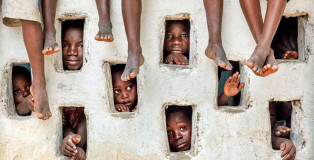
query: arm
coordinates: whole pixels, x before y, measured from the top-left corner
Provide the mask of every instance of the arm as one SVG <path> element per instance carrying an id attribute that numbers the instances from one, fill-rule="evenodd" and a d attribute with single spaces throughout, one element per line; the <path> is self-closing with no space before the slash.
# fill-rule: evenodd
<path id="1" fill-rule="evenodd" d="M 272 143 L 272 147 L 275 149 L 280 149 L 282 152 L 281 156 L 283 159 L 284 160 L 294 160 L 296 155 L 296 149 L 293 143 L 288 139 L 280 137 L 278 137 L 273 134 L 271 136 Z"/>
<path id="2" fill-rule="evenodd" d="M 80 141 L 77 145 L 79 147 L 84 148 L 85 144 L 86 146 L 87 138 L 87 132 L 86 119 L 85 115 L 84 115 L 78 125 L 77 134 L 81 136 L 81 140 Z"/>
<path id="3" fill-rule="evenodd" d="M 224 90 L 222 94 L 219 96 L 218 100 L 218 104 L 219 106 L 223 105 L 227 105 L 228 103 L 229 98 L 238 94 L 244 86 L 244 83 L 241 83 L 239 86 L 240 78 L 240 74 L 237 72 L 228 78 L 224 86 Z"/>

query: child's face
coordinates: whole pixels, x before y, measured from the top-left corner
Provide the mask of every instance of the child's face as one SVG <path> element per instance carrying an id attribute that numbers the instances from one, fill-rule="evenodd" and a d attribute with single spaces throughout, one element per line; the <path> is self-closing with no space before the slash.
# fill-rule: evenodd
<path id="1" fill-rule="evenodd" d="M 121 78 L 122 71 L 118 72 L 116 72 L 112 73 L 113 86 L 114 102 L 116 104 L 123 104 L 127 107 L 131 109 L 137 105 L 137 89 L 136 85 L 132 80 L 126 81 L 122 81 Z"/>
<path id="2" fill-rule="evenodd" d="M 82 67 L 83 63 L 83 30 L 78 28 L 72 28 L 70 27 L 65 30 L 64 35 L 62 41 L 62 55 L 64 68 L 68 70 L 78 70 Z"/>
<path id="3" fill-rule="evenodd" d="M 180 53 L 186 55 L 189 51 L 189 31 L 187 27 L 181 22 L 180 24 L 180 21 L 175 21 L 177 22 L 168 22 L 171 24 L 167 25 L 165 38 L 164 43 L 164 49 L 167 54 L 176 53 Z"/>
<path id="4" fill-rule="evenodd" d="M 169 114 L 168 114 L 166 118 L 166 122 L 168 138 L 169 144 L 172 151 L 185 151 L 189 149 L 190 149 L 191 143 L 191 126 L 192 126 L 191 122 L 187 116 L 184 112 L 173 112 Z"/>
<path id="5" fill-rule="evenodd" d="M 15 105 L 17 105 L 22 102 L 24 98 L 28 96 L 30 93 L 30 89 L 31 83 L 27 78 L 26 76 L 21 74 L 18 74 L 13 77 L 13 91 L 14 101 Z"/>
<path id="6" fill-rule="evenodd" d="M 270 116 L 271 124 L 271 128 L 273 128 L 277 120 L 277 114 L 276 107 L 276 103 L 271 103 L 269 107 Z"/>

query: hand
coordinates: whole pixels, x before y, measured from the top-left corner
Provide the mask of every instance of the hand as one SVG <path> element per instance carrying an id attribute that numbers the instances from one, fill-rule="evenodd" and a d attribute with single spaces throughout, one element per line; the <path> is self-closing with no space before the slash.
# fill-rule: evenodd
<path id="1" fill-rule="evenodd" d="M 85 160 L 86 159 L 86 155 L 84 150 L 82 148 L 78 147 L 77 148 L 77 153 L 73 156 L 72 156 L 70 160 Z"/>
<path id="2" fill-rule="evenodd" d="M 237 72 L 235 73 L 227 79 L 227 80 L 224 86 L 224 96 L 225 94 L 228 98 L 229 97 L 237 95 L 244 86 L 244 83 L 241 83 L 239 86 L 240 78 L 240 74 Z"/>
<path id="3" fill-rule="evenodd" d="M 282 137 L 287 135 L 293 130 L 285 126 L 278 126 L 275 130 L 275 135 L 278 136 Z"/>
<path id="4" fill-rule="evenodd" d="M 174 63 L 178 65 L 187 65 L 189 64 L 188 61 L 187 57 L 182 54 L 183 53 L 172 53 L 170 54 L 165 58 L 164 62 L 168 64 L 174 64 Z"/>
<path id="5" fill-rule="evenodd" d="M 283 159 L 284 160 L 294 160 L 295 158 L 296 153 L 296 149 L 292 142 L 291 141 L 287 139 L 286 141 L 282 142 L 280 146 L 280 150 L 283 151 L 281 155 L 281 156 Z"/>
<path id="6" fill-rule="evenodd" d="M 130 109 L 123 104 L 115 104 L 115 109 L 119 112 L 130 112 Z"/>
<path id="7" fill-rule="evenodd" d="M 133 112 L 137 110 L 137 104 L 135 107 L 131 112 Z"/>
<path id="8" fill-rule="evenodd" d="M 69 157 L 76 155 L 76 154 L 78 151 L 76 146 L 75 145 L 80 142 L 81 138 L 80 135 L 75 134 L 71 134 L 67 136 L 63 139 L 61 149 L 62 153 L 67 156 L 71 156 Z"/>

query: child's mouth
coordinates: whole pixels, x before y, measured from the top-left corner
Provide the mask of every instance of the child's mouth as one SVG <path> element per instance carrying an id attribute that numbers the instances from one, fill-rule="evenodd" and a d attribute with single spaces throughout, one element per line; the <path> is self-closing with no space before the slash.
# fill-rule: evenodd
<path id="1" fill-rule="evenodd" d="M 70 65 L 75 65 L 79 64 L 79 61 L 77 60 L 66 60 L 66 62 Z"/>
<path id="2" fill-rule="evenodd" d="M 176 145 L 177 149 L 182 149 L 186 147 L 187 143 L 186 142 Z"/>

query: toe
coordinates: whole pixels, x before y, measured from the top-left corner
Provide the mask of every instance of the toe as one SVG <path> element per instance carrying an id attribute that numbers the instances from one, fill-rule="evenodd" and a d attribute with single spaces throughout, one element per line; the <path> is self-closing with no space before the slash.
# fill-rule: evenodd
<path id="1" fill-rule="evenodd" d="M 252 69 L 254 66 L 254 61 L 249 59 L 248 61 L 247 59 L 247 66 Z"/>

